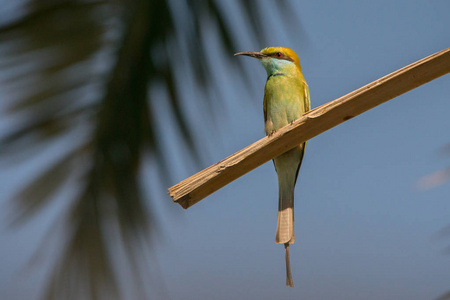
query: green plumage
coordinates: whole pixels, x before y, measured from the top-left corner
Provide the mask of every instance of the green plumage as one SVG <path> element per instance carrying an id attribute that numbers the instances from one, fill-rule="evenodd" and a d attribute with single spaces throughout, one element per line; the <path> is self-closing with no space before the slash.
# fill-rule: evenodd
<path id="1" fill-rule="evenodd" d="M 291 63 L 288 64 L 284 63 L 281 68 L 271 70 L 273 73 L 269 75 L 265 88 L 264 105 L 265 130 L 268 135 L 301 117 L 309 108 L 309 95 L 307 86 L 295 65 Z M 291 244 L 295 242 L 294 225 L 294 189 L 298 173 L 302 160 L 306 143 L 303 143 L 297 147 L 275 158 L 274 163 L 278 175 L 279 191 L 279 208 L 276 238 L 276 243 L 287 243 Z"/>
<path id="2" fill-rule="evenodd" d="M 243 52 L 235 54 L 237 55 L 246 55 L 259 59 L 266 71 L 268 76 L 265 87 L 264 106 L 265 133 L 269 135 L 299 118 L 310 109 L 310 105 L 309 90 L 302 73 L 298 56 L 293 50 L 283 47 L 272 47 L 263 49 L 259 52 Z M 279 196 L 278 219 L 275 242 L 285 244 L 286 266 L 286 285 L 293 287 L 293 283 L 291 274 L 289 256 L 289 245 L 295 242 L 294 225 L 294 190 L 298 174 L 303 158 L 306 142 L 305 142 L 273 159 L 278 178 L 279 190 Z"/>

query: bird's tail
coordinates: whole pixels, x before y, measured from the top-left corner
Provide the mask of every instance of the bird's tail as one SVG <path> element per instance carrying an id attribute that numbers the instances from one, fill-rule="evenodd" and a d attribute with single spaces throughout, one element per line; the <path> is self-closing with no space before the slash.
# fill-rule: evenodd
<path id="1" fill-rule="evenodd" d="M 286 243 L 293 244 L 295 240 L 294 227 L 294 193 L 296 180 L 303 156 L 304 144 L 299 147 L 293 149 L 274 159 L 274 162 L 278 177 L 279 191 L 278 218 L 275 242 L 284 244 Z"/>
<path id="2" fill-rule="evenodd" d="M 286 262 L 286 285 L 292 287 L 293 287 L 293 283 L 291 273 L 289 255 L 289 245 L 294 243 L 295 239 L 294 228 L 294 194 L 295 184 L 302 157 L 304 145 L 303 147 L 296 148 L 274 159 L 275 166 L 278 174 L 279 190 L 278 218 L 275 242 L 277 243 L 284 244 L 285 248 Z"/>
<path id="3" fill-rule="evenodd" d="M 294 287 L 292 278 L 290 266 L 289 249 L 289 243 L 285 243 L 285 248 L 286 266 L 286 286 Z"/>
<path id="4" fill-rule="evenodd" d="M 292 197 L 286 198 L 281 198 L 280 196 L 279 202 L 278 221 L 276 235 L 276 243 L 283 243 L 285 247 L 286 265 L 286 285 L 292 287 L 293 287 L 293 283 L 290 266 L 289 251 L 289 244 L 293 244 L 295 240 L 294 227 L 294 223 L 293 194 Z"/>
<path id="5" fill-rule="evenodd" d="M 293 194 L 292 197 L 284 198 L 280 197 L 279 202 L 278 218 L 276 234 L 276 240 L 275 238 L 276 243 L 284 243 L 293 244 L 295 240 L 294 227 L 294 209 L 293 205 L 294 203 L 293 198 Z"/>
<path id="6" fill-rule="evenodd" d="M 280 186 L 279 205 L 278 216 L 278 220 L 276 234 L 276 243 L 283 243 L 285 247 L 286 265 L 286 285 L 292 287 L 293 287 L 293 283 L 290 266 L 289 251 L 289 244 L 293 244 L 295 240 L 294 227 L 294 203 L 293 186 L 291 191 L 287 190 L 284 186 Z M 288 195 L 284 194 L 284 191 L 288 191 Z"/>
<path id="7" fill-rule="evenodd" d="M 275 238 L 276 243 L 281 243 L 285 245 L 286 265 L 286 272 L 287 274 L 286 285 L 293 287 L 293 283 L 291 274 L 289 256 L 289 245 L 294 243 L 295 239 L 294 228 L 294 191 L 299 169 L 303 158 L 304 150 L 306 143 L 304 143 L 275 158 L 274 162 L 278 177 L 279 189 L 278 224 L 277 222 L 276 239 Z"/>

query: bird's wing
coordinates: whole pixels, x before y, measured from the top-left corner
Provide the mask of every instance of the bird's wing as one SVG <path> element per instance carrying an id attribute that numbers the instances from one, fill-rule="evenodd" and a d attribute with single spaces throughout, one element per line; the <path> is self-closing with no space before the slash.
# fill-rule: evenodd
<path id="1" fill-rule="evenodd" d="M 304 94 L 305 108 L 305 112 L 307 112 L 311 109 L 309 88 L 306 82 L 303 83 L 304 87 Z"/>
<path id="2" fill-rule="evenodd" d="M 266 94 L 264 94 L 263 106 L 264 120 L 264 124 L 267 120 L 267 116 L 266 101 Z"/>
<path id="3" fill-rule="evenodd" d="M 309 111 L 310 109 L 311 104 L 310 103 L 310 99 L 309 88 L 306 82 L 303 82 L 303 99 L 304 103 L 305 113 Z M 297 180 L 299 172 L 302 162 L 304 155 L 307 142 L 305 141 L 301 146 L 302 150 L 300 159 L 296 173 L 295 180 L 295 184 L 297 181 Z"/>

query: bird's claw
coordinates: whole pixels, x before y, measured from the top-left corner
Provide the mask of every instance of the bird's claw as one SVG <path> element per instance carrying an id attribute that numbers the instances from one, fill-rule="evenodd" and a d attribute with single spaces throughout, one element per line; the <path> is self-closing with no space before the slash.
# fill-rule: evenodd
<path id="1" fill-rule="evenodd" d="M 276 131 L 277 130 L 272 130 L 268 135 L 268 136 L 272 136 Z"/>

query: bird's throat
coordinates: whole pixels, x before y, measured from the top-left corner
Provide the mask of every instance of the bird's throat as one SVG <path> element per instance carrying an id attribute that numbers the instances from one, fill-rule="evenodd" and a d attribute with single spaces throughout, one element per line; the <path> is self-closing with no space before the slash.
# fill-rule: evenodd
<path id="1" fill-rule="evenodd" d="M 270 74 L 267 78 L 268 81 L 270 79 L 268 78 L 279 76 L 283 76 L 287 74 L 283 73 L 277 72 L 279 73 L 274 73 Z"/>

